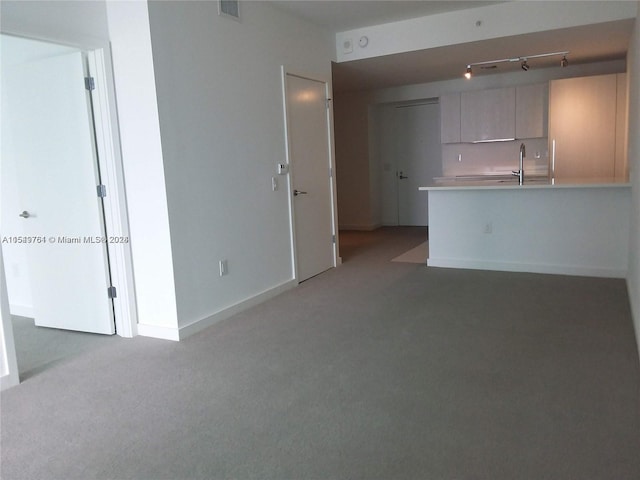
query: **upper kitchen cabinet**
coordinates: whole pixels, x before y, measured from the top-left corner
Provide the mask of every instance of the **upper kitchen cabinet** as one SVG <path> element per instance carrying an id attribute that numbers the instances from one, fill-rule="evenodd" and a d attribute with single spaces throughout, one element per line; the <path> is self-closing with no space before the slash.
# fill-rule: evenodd
<path id="1" fill-rule="evenodd" d="M 549 137 L 551 156 L 551 173 L 556 178 L 615 177 L 616 139 L 616 125 L 618 94 L 618 79 L 616 74 L 556 80 L 551 81 L 549 93 Z M 626 123 L 617 128 L 626 128 Z"/>
<path id="2" fill-rule="evenodd" d="M 460 93 L 452 93 L 450 94 L 444 94 L 440 96 L 440 109 L 441 131 L 441 143 L 445 144 L 452 143 L 461 143 L 461 97 Z"/>
<path id="3" fill-rule="evenodd" d="M 461 142 L 482 142 L 496 140 L 515 139 L 515 88 L 502 88 L 498 89 L 466 92 L 461 93 Z"/>
<path id="4" fill-rule="evenodd" d="M 516 87 L 516 98 L 515 139 L 541 138 L 547 136 L 548 109 L 548 85 L 544 83 Z"/>

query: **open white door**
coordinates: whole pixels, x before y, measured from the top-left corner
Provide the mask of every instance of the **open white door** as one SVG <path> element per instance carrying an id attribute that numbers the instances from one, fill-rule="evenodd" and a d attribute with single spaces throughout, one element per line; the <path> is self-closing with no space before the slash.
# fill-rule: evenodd
<path id="1" fill-rule="evenodd" d="M 303 281 L 335 266 L 334 257 L 333 224 L 329 145 L 329 128 L 327 110 L 327 87 L 326 83 L 286 73 L 287 130 L 293 190 L 293 203 L 297 280 Z"/>
<path id="2" fill-rule="evenodd" d="M 33 308 L 36 325 L 41 326 L 106 334 L 115 333 L 112 302 L 107 294 L 110 283 L 101 199 L 97 195 L 96 186 L 99 182 L 95 150 L 95 140 L 89 95 L 85 87 L 84 61 L 80 51 L 51 58 L 15 65 L 2 72 L 3 142 L 10 142 L 10 148 L 3 148 L 2 162 L 15 162 L 22 206 L 14 215 L 22 217 L 33 297 Z"/>

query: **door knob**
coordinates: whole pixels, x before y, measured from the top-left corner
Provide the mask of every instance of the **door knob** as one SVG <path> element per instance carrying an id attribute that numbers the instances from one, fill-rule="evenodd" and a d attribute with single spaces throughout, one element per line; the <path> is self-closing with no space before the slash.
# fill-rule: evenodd
<path id="1" fill-rule="evenodd" d="M 25 218 L 25 219 L 30 217 L 31 216 L 28 211 L 24 210 L 26 211 L 24 211 L 18 215 L 21 216 L 19 217 Z"/>
<path id="2" fill-rule="evenodd" d="M 296 191 L 295 189 L 293 193 L 295 197 L 296 196 L 301 195 L 305 195 L 308 193 L 304 191 L 300 191 L 296 189 Z"/>

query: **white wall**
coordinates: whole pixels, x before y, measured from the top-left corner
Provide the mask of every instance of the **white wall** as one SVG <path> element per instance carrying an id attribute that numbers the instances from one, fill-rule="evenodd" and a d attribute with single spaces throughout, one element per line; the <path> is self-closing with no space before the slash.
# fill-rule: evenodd
<path id="1" fill-rule="evenodd" d="M 635 325 L 635 330 L 640 350 L 640 133 L 640 17 L 637 17 L 628 53 L 629 97 L 629 145 L 628 154 L 632 187 L 632 198 L 629 253 L 628 281 L 628 288 Z"/>
<path id="2" fill-rule="evenodd" d="M 126 188 L 138 317 L 138 334 L 176 339 L 178 322 L 163 160 L 148 12 L 146 0 L 129 2 L 107 2 L 107 14 L 112 53 L 121 147 Z"/>
<path id="3" fill-rule="evenodd" d="M 271 191 L 271 179 L 276 173 L 276 164 L 285 161 L 285 137 L 280 65 L 331 80 L 330 64 L 334 51 L 333 36 L 277 10 L 266 2 L 241 2 L 242 22 L 217 16 L 217 2 L 151 2 L 149 8 L 151 29 L 174 263 L 179 325 L 190 332 L 194 323 L 211 324 L 224 310 L 290 283 L 293 277 L 287 190 L 283 176 L 279 191 Z M 224 258 L 228 263 L 228 275 L 219 277 L 218 262 Z"/>
<path id="4" fill-rule="evenodd" d="M 99 46 L 109 38 L 107 25 L 105 1 L 58 1 L 52 2 L 48 0 L 37 1 L 3 0 L 0 5 L 1 30 L 6 33 L 12 33 L 51 41 L 86 46 Z"/>

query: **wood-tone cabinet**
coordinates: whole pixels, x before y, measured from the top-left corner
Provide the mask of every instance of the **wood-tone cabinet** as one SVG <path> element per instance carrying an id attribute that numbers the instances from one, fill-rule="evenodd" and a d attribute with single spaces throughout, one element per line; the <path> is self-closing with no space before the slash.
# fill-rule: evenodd
<path id="1" fill-rule="evenodd" d="M 551 160 L 551 174 L 555 178 L 614 177 L 616 160 L 616 127 L 618 96 L 618 78 L 616 74 L 603 75 L 556 80 L 550 82 L 549 99 L 549 137 Z M 618 128 L 626 128 L 626 123 Z"/>
<path id="2" fill-rule="evenodd" d="M 448 94 L 444 94 L 440 96 L 441 143 L 445 144 L 461 142 L 461 97 L 460 93 L 452 93 Z"/>
<path id="3" fill-rule="evenodd" d="M 488 90 L 464 92 L 461 95 L 461 141 L 470 143 L 509 139 L 515 139 L 515 88 L 502 88 Z"/>
<path id="4" fill-rule="evenodd" d="M 541 84 L 535 84 L 516 87 L 516 94 L 515 139 L 542 138 L 547 136 L 548 110 L 548 84 L 545 83 Z"/>

